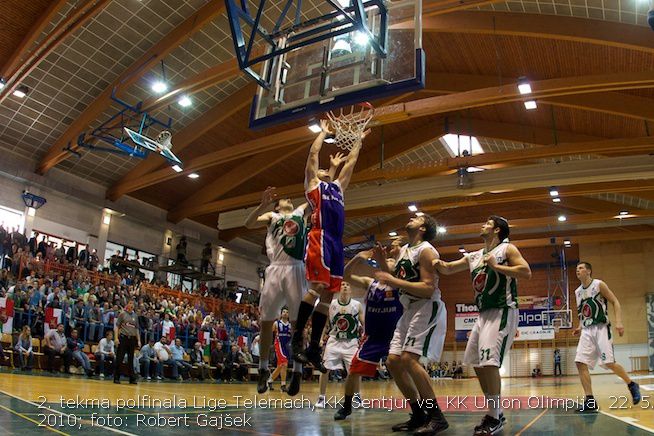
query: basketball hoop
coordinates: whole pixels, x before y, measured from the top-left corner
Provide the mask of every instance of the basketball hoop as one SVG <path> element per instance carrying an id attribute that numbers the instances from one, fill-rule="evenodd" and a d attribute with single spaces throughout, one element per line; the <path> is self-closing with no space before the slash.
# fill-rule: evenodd
<path id="1" fill-rule="evenodd" d="M 157 136 L 156 141 L 158 143 L 163 147 L 169 149 L 172 147 L 171 140 L 172 136 L 171 132 L 167 131 L 163 131 Z"/>
<path id="2" fill-rule="evenodd" d="M 362 140 L 362 136 L 368 124 L 372 119 L 374 114 L 374 108 L 369 102 L 364 102 L 350 107 L 349 112 L 345 112 L 341 107 L 337 116 L 332 110 L 327 115 L 335 132 L 335 143 L 339 148 L 350 151 L 360 146 Z M 360 110 L 356 111 L 356 106 L 360 106 Z"/>

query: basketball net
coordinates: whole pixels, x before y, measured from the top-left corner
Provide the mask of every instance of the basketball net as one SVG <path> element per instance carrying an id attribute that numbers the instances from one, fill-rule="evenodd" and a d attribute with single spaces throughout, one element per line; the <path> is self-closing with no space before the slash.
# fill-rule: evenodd
<path id="1" fill-rule="evenodd" d="M 351 106 L 349 113 L 340 108 L 338 116 L 331 110 L 327 115 L 330 121 L 335 134 L 335 145 L 342 149 L 350 151 L 360 146 L 362 141 L 362 136 L 368 124 L 372 119 L 374 114 L 374 107 L 369 103 L 360 103 L 360 110 L 356 111 L 355 106 Z"/>
<path id="2" fill-rule="evenodd" d="M 158 143 L 163 147 L 168 149 L 172 148 L 171 140 L 172 138 L 172 134 L 168 131 L 163 131 L 157 136 L 156 141 Z"/>

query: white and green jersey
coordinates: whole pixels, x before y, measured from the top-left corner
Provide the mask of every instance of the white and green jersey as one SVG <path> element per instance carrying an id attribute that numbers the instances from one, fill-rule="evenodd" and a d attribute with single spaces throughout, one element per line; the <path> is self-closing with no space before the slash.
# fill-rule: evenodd
<path id="1" fill-rule="evenodd" d="M 431 250 L 439 257 L 437 250 L 427 241 L 423 241 L 415 246 L 406 245 L 401 248 L 399 257 L 397 259 L 395 267 L 394 276 L 400 279 L 412 282 L 421 282 L 419 258 L 423 250 Z M 438 286 L 439 280 L 438 274 L 435 274 L 434 291 L 429 299 L 433 301 L 440 300 L 441 296 L 440 290 Z M 419 298 L 409 294 L 404 294 L 409 296 L 411 300 L 419 300 Z M 400 289 L 401 293 L 404 290 Z"/>
<path id="2" fill-rule="evenodd" d="M 581 285 L 575 290 L 575 294 L 579 319 L 581 327 L 587 327 L 598 324 L 609 324 L 607 300 L 600 294 L 600 285 L 601 281 L 597 279 L 593 279 L 589 286 L 585 288 Z"/>
<path id="3" fill-rule="evenodd" d="M 360 316 L 362 312 L 362 304 L 352 298 L 347 304 L 343 304 L 336 298 L 331 302 L 329 310 L 330 328 L 329 335 L 338 340 L 350 340 L 359 338 L 360 324 Z"/>
<path id="4" fill-rule="evenodd" d="M 271 264 L 286 264 L 303 263 L 304 259 L 305 243 L 305 226 L 303 217 L 304 213 L 304 208 L 297 208 L 289 215 L 273 212 L 266 236 L 266 251 Z"/>
<path id="5" fill-rule="evenodd" d="M 516 279 L 497 272 L 488 266 L 483 259 L 486 254 L 486 249 L 481 249 L 466 255 L 471 273 L 472 284 L 475 295 L 476 304 L 480 312 L 488 309 L 505 308 L 517 308 L 517 283 Z M 509 242 L 502 242 L 491 250 L 489 254 L 495 257 L 498 265 L 507 265 L 506 251 L 509 245 Z"/>

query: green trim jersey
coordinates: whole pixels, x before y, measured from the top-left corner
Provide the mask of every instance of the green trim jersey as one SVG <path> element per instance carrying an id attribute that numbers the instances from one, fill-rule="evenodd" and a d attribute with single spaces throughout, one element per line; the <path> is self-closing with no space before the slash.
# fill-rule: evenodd
<path id="1" fill-rule="evenodd" d="M 304 214 L 304 208 L 297 208 L 289 215 L 284 215 L 279 213 L 273 212 L 266 236 L 266 251 L 271 264 L 288 264 L 303 263 L 304 259 L 306 230 L 303 216 Z"/>
<path id="2" fill-rule="evenodd" d="M 517 283 L 516 279 L 497 272 L 488 266 L 484 261 L 484 257 L 486 254 L 486 249 L 482 249 L 468 254 L 466 256 L 471 274 L 472 286 L 475 293 L 475 302 L 480 312 L 488 309 L 517 308 Z M 494 256 L 498 265 L 507 265 L 506 251 L 509 245 L 509 242 L 502 242 L 490 251 L 490 255 Z"/>
<path id="3" fill-rule="evenodd" d="M 362 312 L 362 306 L 360 302 L 352 299 L 346 304 L 343 304 L 336 298 L 331 302 L 329 310 L 330 328 L 329 335 L 338 340 L 349 340 L 358 339 L 360 335 L 360 316 Z"/>
<path id="4" fill-rule="evenodd" d="M 406 245 L 401 248 L 400 253 L 395 266 L 394 277 L 411 282 L 421 282 L 420 271 L 420 266 L 419 261 L 422 251 L 426 249 L 434 251 L 438 259 L 439 255 L 437 251 L 428 241 L 424 241 L 415 246 Z M 440 300 L 441 296 L 441 292 L 438 285 L 439 281 L 438 273 L 435 276 L 434 291 L 429 299 L 433 301 Z M 413 302 L 421 299 L 418 297 L 405 293 Z M 401 288 L 400 292 L 404 292 Z"/>
<path id="5" fill-rule="evenodd" d="M 588 327 L 599 324 L 609 324 L 608 313 L 608 307 L 606 298 L 600 294 L 600 287 L 601 281 L 597 279 L 593 279 L 589 286 L 585 289 L 582 284 L 575 290 L 575 294 L 579 319 L 581 327 Z"/>

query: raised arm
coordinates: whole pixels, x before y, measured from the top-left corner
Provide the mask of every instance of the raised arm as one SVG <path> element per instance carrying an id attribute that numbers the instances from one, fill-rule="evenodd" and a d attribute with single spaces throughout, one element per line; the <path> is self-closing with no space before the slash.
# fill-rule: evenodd
<path id="1" fill-rule="evenodd" d="M 322 145 L 326 136 L 329 132 L 329 124 L 328 120 L 321 120 L 320 125 L 322 129 L 312 144 L 309 153 L 305 169 L 305 187 L 309 187 L 317 178 L 317 174 L 319 167 L 319 156 Z"/>
<path id="2" fill-rule="evenodd" d="M 348 186 L 356 164 L 362 145 L 360 144 L 351 150 L 344 165 L 339 174 L 338 181 L 341 187 L 341 191 L 345 191 Z M 366 130 L 362 135 L 361 142 L 370 132 L 370 130 Z"/>
<path id="3" fill-rule="evenodd" d="M 484 259 L 488 266 L 496 271 L 509 277 L 529 279 L 531 278 L 531 271 L 529 265 L 515 246 L 511 244 L 508 245 L 506 252 L 507 261 L 508 265 L 498 265 L 494 256 L 486 255 Z"/>
<path id="4" fill-rule="evenodd" d="M 395 277 L 388 273 L 380 271 L 375 274 L 376 280 L 387 283 L 391 286 L 399 288 L 412 295 L 419 298 L 430 298 L 435 290 L 435 272 L 432 266 L 434 260 L 438 259 L 438 256 L 434 250 L 424 249 L 421 253 L 419 258 L 420 270 L 420 275 L 421 281 L 417 282 L 411 282 Z"/>
<path id="5" fill-rule="evenodd" d="M 247 216 L 244 226 L 249 229 L 253 229 L 269 225 L 272 216 L 272 212 L 266 210 L 270 208 L 270 205 L 276 201 L 277 197 L 276 189 L 273 187 L 267 187 L 263 193 L 261 203 Z"/>
<path id="6" fill-rule="evenodd" d="M 441 259 L 436 259 L 432 261 L 432 265 L 439 274 L 446 275 L 450 275 L 467 270 L 468 270 L 468 262 L 465 256 L 455 261 L 449 262 L 444 261 Z"/>
<path id="7" fill-rule="evenodd" d="M 370 257 L 370 251 L 363 251 L 358 253 L 355 257 L 346 264 L 344 271 L 344 280 L 352 284 L 356 284 L 366 289 L 369 287 L 373 280 L 373 279 L 369 277 L 356 275 L 352 274 L 352 270 L 357 266 L 363 263 L 366 259 Z"/>
<path id="8" fill-rule="evenodd" d="M 619 301 L 615 295 L 603 281 L 600 281 L 600 294 L 605 298 L 613 305 L 615 314 L 615 327 L 621 337 L 624 333 L 624 328 L 622 320 L 622 315 L 621 306 Z"/>

